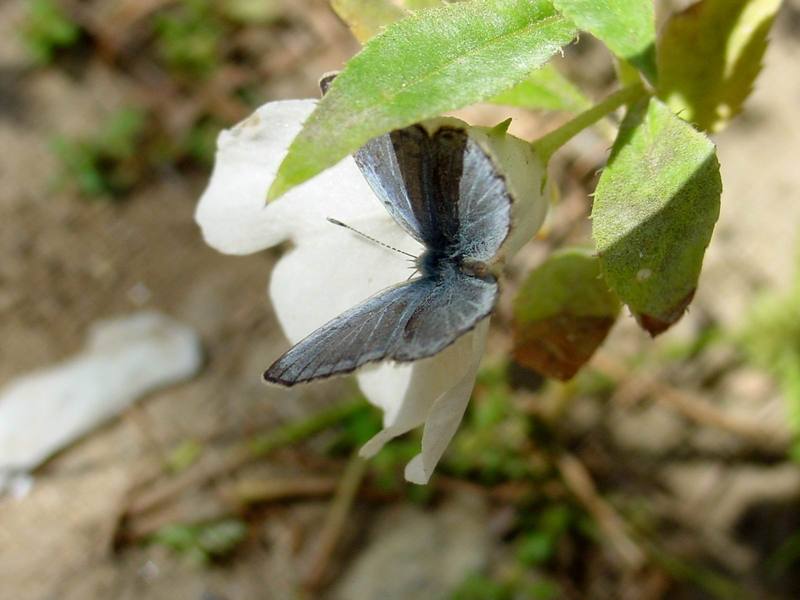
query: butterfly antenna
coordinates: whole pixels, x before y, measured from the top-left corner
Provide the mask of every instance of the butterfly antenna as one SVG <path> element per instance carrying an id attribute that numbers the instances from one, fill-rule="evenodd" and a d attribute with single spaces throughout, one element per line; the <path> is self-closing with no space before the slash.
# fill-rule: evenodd
<path id="1" fill-rule="evenodd" d="M 404 255 L 416 260 L 416 256 L 384 243 L 336 219 L 329 217 L 328 216 L 327 221 L 335 225 L 342 227 L 351 231 L 376 244 Z"/>

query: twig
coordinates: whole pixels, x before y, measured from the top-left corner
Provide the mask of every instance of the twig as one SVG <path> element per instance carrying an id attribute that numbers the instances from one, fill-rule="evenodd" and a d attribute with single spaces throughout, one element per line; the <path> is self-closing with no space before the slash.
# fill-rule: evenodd
<path id="1" fill-rule="evenodd" d="M 352 456 L 343 475 L 319 536 L 316 548 L 312 557 L 308 573 L 304 580 L 304 587 L 309 591 L 318 590 L 324 583 L 328 568 L 345 526 L 347 518 L 357 494 L 366 470 L 367 463 L 355 452 Z"/>
<path id="2" fill-rule="evenodd" d="M 640 374 L 633 376 L 620 364 L 604 355 L 597 354 L 591 364 L 604 374 L 618 382 L 625 381 L 634 384 L 649 396 L 671 408 L 685 417 L 702 425 L 720 429 L 746 439 L 756 445 L 783 452 L 789 447 L 791 440 L 789 432 L 764 427 L 758 423 L 728 414 L 699 397 L 686 391 L 677 389 L 653 377 Z"/>
<path id="3" fill-rule="evenodd" d="M 335 491 L 337 484 L 337 479 L 333 477 L 310 476 L 306 477 L 278 478 L 274 479 L 242 479 L 221 488 L 220 495 L 233 505 L 248 505 L 269 502 L 291 498 L 301 498 L 327 496 Z"/>
<path id="4" fill-rule="evenodd" d="M 273 479 L 244 479 L 223 487 L 220 491 L 220 501 L 211 506 L 192 504 L 187 512 L 187 506 L 172 505 L 158 511 L 141 515 L 127 522 L 124 528 L 117 536 L 118 541 L 135 542 L 145 539 L 165 526 L 175 523 L 189 524 L 220 519 L 241 513 L 249 504 L 273 502 L 292 499 L 314 498 L 333 494 L 338 480 L 333 477 L 310 476 Z"/>
<path id="5" fill-rule="evenodd" d="M 630 570 L 638 570 L 645 563 L 646 555 L 627 533 L 625 524 L 622 518 L 598 493 L 590 474 L 581 462 L 573 456 L 565 454 L 558 459 L 557 463 L 562 479 L 571 492 L 583 505 L 592 516 L 607 539 L 612 549 L 624 565 Z"/>
<path id="6" fill-rule="evenodd" d="M 325 409 L 300 422 L 290 423 L 252 439 L 247 446 L 233 449 L 221 460 L 214 464 L 200 464 L 161 485 L 138 496 L 131 502 L 125 514 L 131 517 L 147 512 L 177 496 L 188 489 L 205 484 L 218 478 L 229 474 L 279 448 L 299 442 L 321 431 L 340 423 L 344 418 L 364 406 L 364 400 L 360 400 Z"/>

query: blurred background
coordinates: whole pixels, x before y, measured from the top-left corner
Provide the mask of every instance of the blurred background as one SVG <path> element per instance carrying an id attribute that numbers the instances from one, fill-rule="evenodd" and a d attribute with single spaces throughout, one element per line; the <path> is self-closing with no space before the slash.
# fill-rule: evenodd
<path id="1" fill-rule="evenodd" d="M 216 135 L 271 99 L 317 97 L 317 79 L 358 52 L 358 43 L 324 0 L 2 0 L 0 8 L 0 415 L 20 377 L 76 359 L 115 376 L 102 360 L 144 343 L 119 376 L 137 382 L 153 360 L 165 369 L 164 381 L 137 392 L 138 400 L 35 467 L 31 476 L 15 475 L 0 498 L 0 600 L 155 599 L 230 600 L 301 598 L 368 599 L 517 599 L 800 598 L 800 241 L 800 68 L 800 1 L 784 2 L 757 86 L 742 116 L 717 138 L 724 185 L 722 210 L 694 303 L 677 327 L 652 342 L 625 313 L 588 367 L 568 384 L 547 381 L 509 359 L 511 302 L 516 284 L 555 248 L 589 240 L 590 197 L 610 144 L 601 132 L 586 131 L 556 156 L 550 170 L 562 193 L 544 230 L 513 263 L 467 418 L 429 487 L 403 483 L 401 470 L 420 444 L 414 433 L 391 444 L 366 468 L 350 456 L 380 425 L 380 414 L 364 406 L 348 378 L 283 392 L 260 384 L 261 370 L 288 347 L 264 292 L 278 250 L 245 257 L 223 256 L 206 247 L 193 220 L 194 205 L 210 174 Z M 605 49 L 585 34 L 555 64 L 594 99 L 614 89 L 614 66 Z M 458 111 L 472 123 L 492 124 L 513 115 L 512 132 L 531 140 L 569 117 L 485 105 Z M 134 318 L 141 310 L 165 314 L 145 331 L 116 331 L 112 346 L 86 339 L 102 320 Z M 183 336 L 166 359 L 151 349 L 179 324 Z M 170 372 L 175 347 L 188 356 Z M 17 442 L 24 445 L 29 429 L 16 423 Z M 73 403 L 95 392 L 71 388 Z"/>

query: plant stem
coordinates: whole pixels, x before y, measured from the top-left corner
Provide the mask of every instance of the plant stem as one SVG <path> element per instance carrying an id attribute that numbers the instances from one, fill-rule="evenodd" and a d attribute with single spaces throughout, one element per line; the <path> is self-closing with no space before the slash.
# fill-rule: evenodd
<path id="1" fill-rule="evenodd" d="M 633 102 L 646 94 L 644 87 L 641 83 L 637 82 L 620 89 L 595 106 L 581 113 L 557 129 L 532 142 L 534 149 L 542 160 L 546 164 L 554 153 L 576 135 L 625 104 Z"/>

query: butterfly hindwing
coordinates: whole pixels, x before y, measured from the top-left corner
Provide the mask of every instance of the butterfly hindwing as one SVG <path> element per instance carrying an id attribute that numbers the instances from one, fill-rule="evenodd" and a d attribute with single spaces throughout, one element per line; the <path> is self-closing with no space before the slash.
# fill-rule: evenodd
<path id="1" fill-rule="evenodd" d="M 265 380 L 288 386 L 334 375 L 351 372 L 364 364 L 383 360 L 410 361 L 432 356 L 452 343 L 490 313 L 495 303 L 498 287 L 494 280 L 470 277 L 452 268 L 436 278 L 422 278 L 383 291 L 337 317 L 313 332 L 276 361 L 264 374 Z"/>
<path id="2" fill-rule="evenodd" d="M 294 346 L 274 363 L 264 374 L 265 380 L 289 386 L 299 383 L 351 371 L 368 362 L 381 360 L 387 357 L 398 331 L 425 292 L 415 281 L 385 290 L 343 313 L 313 332 Z"/>
<path id="3" fill-rule="evenodd" d="M 439 277 L 433 280 L 433 286 L 427 298 L 418 307 L 405 324 L 403 341 L 394 350 L 389 358 L 399 361 L 412 361 L 435 354 L 454 342 L 459 337 L 471 329 L 482 319 L 489 316 L 494 307 L 499 290 L 498 285 L 493 277 L 479 278 L 466 275 L 456 268 L 447 268 L 440 273 Z"/>

